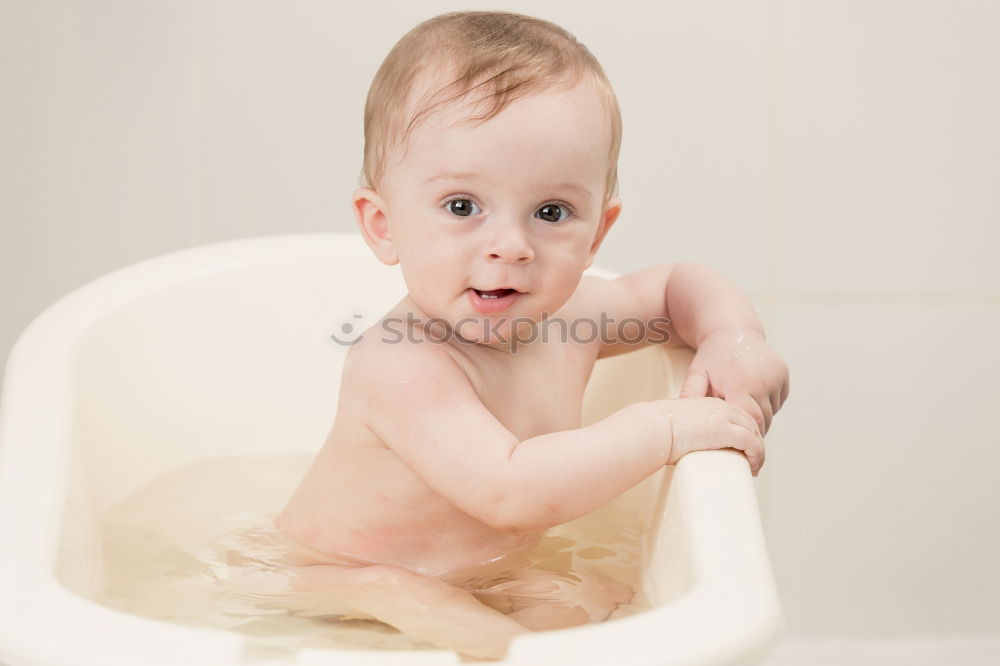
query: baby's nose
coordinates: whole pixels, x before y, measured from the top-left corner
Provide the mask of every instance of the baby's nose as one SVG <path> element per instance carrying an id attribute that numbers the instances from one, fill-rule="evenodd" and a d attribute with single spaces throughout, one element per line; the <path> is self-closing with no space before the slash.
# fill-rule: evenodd
<path id="1" fill-rule="evenodd" d="M 498 246 L 491 250 L 487 256 L 488 260 L 510 263 L 525 263 L 529 262 L 534 258 L 534 254 L 529 246 L 525 245 L 520 247 Z"/>
<path id="2" fill-rule="evenodd" d="M 509 225 L 506 229 L 496 234 L 492 241 L 487 244 L 486 259 L 491 262 L 514 263 L 526 263 L 532 261 L 535 255 L 532 246 L 523 230 L 513 225 Z"/>

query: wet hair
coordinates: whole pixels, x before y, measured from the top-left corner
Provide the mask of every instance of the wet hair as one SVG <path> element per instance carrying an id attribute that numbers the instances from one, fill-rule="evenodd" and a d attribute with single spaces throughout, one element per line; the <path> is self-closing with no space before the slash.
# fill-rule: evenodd
<path id="1" fill-rule="evenodd" d="M 591 52 L 568 31 L 548 21 L 516 13 L 489 11 L 465 11 L 441 14 L 415 26 L 395 44 L 375 74 L 368 92 L 364 115 L 365 148 L 360 185 L 378 190 L 386 173 L 388 158 L 398 148 L 405 157 L 409 136 L 430 113 L 440 107 L 463 102 L 480 111 L 464 122 L 481 123 L 495 116 L 516 99 L 546 89 L 568 89 L 583 81 L 591 82 L 607 110 L 611 126 L 611 141 L 604 202 L 618 191 L 617 165 L 621 142 L 621 117 L 618 102 L 604 70 Z M 430 87 L 444 80 L 451 80 L 435 90 Z"/>

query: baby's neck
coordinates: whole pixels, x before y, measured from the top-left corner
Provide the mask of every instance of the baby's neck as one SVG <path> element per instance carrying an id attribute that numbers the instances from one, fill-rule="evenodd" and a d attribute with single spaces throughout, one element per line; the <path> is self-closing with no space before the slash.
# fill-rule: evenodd
<path id="1" fill-rule="evenodd" d="M 410 339 L 419 343 L 446 344 L 466 354 L 478 351 L 494 356 L 513 356 L 526 353 L 543 343 L 542 337 L 538 334 L 541 323 L 522 317 L 516 318 L 517 330 L 512 330 L 508 320 L 497 318 L 481 318 L 477 321 L 464 320 L 457 323 L 442 317 L 430 316 L 419 308 L 408 294 L 394 309 L 392 316 L 403 320 Z"/>

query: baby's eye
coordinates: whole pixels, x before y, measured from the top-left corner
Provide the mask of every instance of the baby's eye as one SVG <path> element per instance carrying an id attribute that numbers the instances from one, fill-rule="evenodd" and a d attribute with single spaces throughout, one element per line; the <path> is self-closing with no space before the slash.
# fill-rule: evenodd
<path id="1" fill-rule="evenodd" d="M 455 215 L 464 217 L 473 215 L 473 208 L 478 208 L 472 201 L 466 198 L 455 198 L 446 202 L 449 211 Z"/>
<path id="2" fill-rule="evenodd" d="M 572 214 L 568 207 L 559 203 L 553 202 L 543 205 L 538 211 L 540 219 L 550 222 L 559 222 L 569 217 Z M 563 217 L 560 213 L 560 211 L 565 214 Z"/>

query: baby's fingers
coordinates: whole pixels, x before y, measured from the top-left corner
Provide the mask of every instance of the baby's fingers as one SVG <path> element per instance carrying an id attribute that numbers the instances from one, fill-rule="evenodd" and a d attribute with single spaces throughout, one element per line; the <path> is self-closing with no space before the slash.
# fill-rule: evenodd
<path id="1" fill-rule="evenodd" d="M 789 391 L 789 381 L 786 377 L 780 389 L 779 395 L 772 397 L 773 413 L 777 413 L 781 408 L 787 398 Z"/>
<path id="2" fill-rule="evenodd" d="M 760 406 L 747 395 L 740 396 L 726 399 L 726 403 L 730 410 L 730 421 L 744 427 L 753 433 L 763 433 L 762 427 L 763 419 L 763 415 Z"/>
<path id="3" fill-rule="evenodd" d="M 767 395 L 758 400 L 758 405 L 764 418 L 764 426 L 760 433 L 767 434 L 773 419 L 773 407 Z"/>
<path id="4" fill-rule="evenodd" d="M 757 475 L 764 462 L 764 445 L 762 436 L 758 432 L 749 430 L 743 426 L 733 425 L 733 443 L 732 447 L 743 452 L 747 459 L 751 469 L 753 476 Z"/>
<path id="5" fill-rule="evenodd" d="M 757 398 L 751 394 L 746 393 L 735 397 L 726 397 L 728 403 L 736 405 L 751 416 L 761 434 L 766 434 L 769 429 L 773 416 L 773 409 L 768 396 Z"/>

